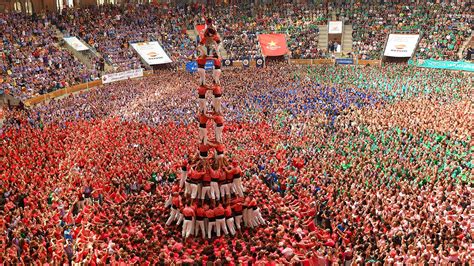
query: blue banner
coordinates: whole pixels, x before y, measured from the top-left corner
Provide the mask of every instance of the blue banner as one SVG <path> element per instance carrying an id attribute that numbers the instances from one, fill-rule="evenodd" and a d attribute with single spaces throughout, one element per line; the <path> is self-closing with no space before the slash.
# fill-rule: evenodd
<path id="1" fill-rule="evenodd" d="M 198 66 L 196 61 L 191 61 L 186 63 L 186 71 L 190 73 L 195 73 L 197 70 Z"/>
<path id="2" fill-rule="evenodd" d="M 190 73 L 194 73 L 197 72 L 198 65 L 196 61 L 191 61 L 186 63 L 186 71 Z M 204 68 L 206 69 L 204 70 L 213 70 L 214 68 L 214 61 L 212 60 L 207 60 Z"/>
<path id="3" fill-rule="evenodd" d="M 263 58 L 260 57 L 255 59 L 256 65 L 256 67 L 260 67 L 260 68 L 264 66 L 265 63 Z"/>
<path id="4" fill-rule="evenodd" d="M 411 65 L 421 67 L 440 69 L 454 70 L 461 71 L 465 71 L 474 72 L 474 63 L 467 62 L 463 61 L 447 61 L 430 59 L 422 60 L 421 59 L 416 61 L 410 60 L 409 59 L 408 64 Z"/>
<path id="5" fill-rule="evenodd" d="M 223 62 L 224 64 L 223 65 L 227 67 L 230 66 L 234 65 L 233 64 L 233 60 L 231 59 L 224 59 Z"/>
<path id="6" fill-rule="evenodd" d="M 205 70 L 213 70 L 214 68 L 214 61 L 212 60 L 207 60 L 205 66 Z"/>
<path id="7" fill-rule="evenodd" d="M 354 64 L 354 60 L 351 58 L 337 58 L 336 60 L 336 64 L 343 65 L 349 65 Z"/>

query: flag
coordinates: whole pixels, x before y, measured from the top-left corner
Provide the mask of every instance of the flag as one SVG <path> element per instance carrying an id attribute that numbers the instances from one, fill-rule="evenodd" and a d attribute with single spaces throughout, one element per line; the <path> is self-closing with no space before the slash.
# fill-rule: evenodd
<path id="1" fill-rule="evenodd" d="M 243 59 L 242 57 L 242 64 L 244 68 L 246 68 L 250 66 L 250 61 L 248 57 L 244 57 Z"/>
<path id="2" fill-rule="evenodd" d="M 233 65 L 233 60 L 231 59 L 224 59 L 223 64 L 224 66 L 228 67 Z"/>
<path id="3" fill-rule="evenodd" d="M 279 56 L 286 55 L 288 52 L 287 44 L 285 34 L 261 34 L 257 36 L 261 47 L 262 53 L 265 56 Z"/>
<path id="4" fill-rule="evenodd" d="M 256 58 L 256 66 L 262 68 L 260 67 L 264 67 L 264 59 L 260 57 Z"/>

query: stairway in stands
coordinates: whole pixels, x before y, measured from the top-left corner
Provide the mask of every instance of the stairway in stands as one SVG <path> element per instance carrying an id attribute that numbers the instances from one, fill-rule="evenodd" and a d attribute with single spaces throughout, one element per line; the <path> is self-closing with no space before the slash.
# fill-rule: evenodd
<path id="1" fill-rule="evenodd" d="M 353 46 L 352 35 L 353 29 L 351 24 L 349 25 L 344 25 L 343 31 L 342 42 L 342 52 L 345 54 L 352 52 L 352 44 Z"/>
<path id="2" fill-rule="evenodd" d="M 71 53 L 83 64 L 88 68 L 91 69 L 95 68 L 93 60 L 95 58 L 100 58 L 101 56 L 98 52 L 87 43 L 84 41 L 80 39 L 80 40 L 83 44 L 89 48 L 89 52 L 82 53 L 76 50 L 65 42 L 64 41 L 60 42 L 60 46 L 64 49 L 67 49 Z M 56 36 L 59 40 L 63 40 L 64 35 L 63 34 L 55 25 L 51 24 L 49 25 L 54 28 L 56 32 Z M 106 59 L 105 64 L 105 72 L 109 71 L 113 69 L 112 65 Z"/>
<path id="3" fill-rule="evenodd" d="M 470 37 L 464 42 L 462 46 L 459 50 L 458 54 L 459 58 L 465 59 L 463 58 L 466 56 L 466 52 L 464 51 L 470 47 L 474 47 L 474 33 L 472 33 Z"/>
<path id="4" fill-rule="evenodd" d="M 328 47 L 328 26 L 327 24 L 325 25 L 319 25 L 319 33 L 318 48 L 319 50 L 323 50 L 327 51 Z"/>

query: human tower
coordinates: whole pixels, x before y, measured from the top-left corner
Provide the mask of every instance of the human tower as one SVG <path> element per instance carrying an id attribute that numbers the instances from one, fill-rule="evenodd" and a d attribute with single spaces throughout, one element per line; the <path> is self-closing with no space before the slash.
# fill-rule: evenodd
<path id="1" fill-rule="evenodd" d="M 223 138 L 224 120 L 222 109 L 222 90 L 220 81 L 221 69 L 221 61 L 218 55 L 218 47 L 220 40 L 212 24 L 212 20 L 206 20 L 207 26 L 199 48 L 201 55 L 197 61 L 199 78 L 198 97 L 198 108 L 197 117 L 199 129 L 198 133 L 199 141 L 197 154 L 183 161 L 180 167 L 180 182 L 174 186 L 166 204 L 171 210 L 170 216 L 166 223 L 169 227 L 174 221 L 178 225 L 182 225 L 182 235 L 186 238 L 200 235 L 204 238 L 220 237 L 221 233 L 233 236 L 244 227 L 253 228 L 265 223 L 257 204 L 256 199 L 246 193 L 242 181 L 242 171 L 237 160 L 230 161 L 226 156 L 226 149 Z M 204 67 L 207 60 L 214 60 L 214 65 L 212 86 L 206 85 L 206 73 Z M 214 139 L 207 137 L 211 133 L 208 129 L 209 124 L 213 124 Z M 208 107 L 206 95 L 212 93 L 212 104 Z"/>

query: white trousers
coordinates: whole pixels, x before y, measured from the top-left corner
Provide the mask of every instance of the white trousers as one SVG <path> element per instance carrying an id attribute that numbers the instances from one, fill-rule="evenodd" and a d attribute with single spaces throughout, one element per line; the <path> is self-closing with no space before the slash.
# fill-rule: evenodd
<path id="1" fill-rule="evenodd" d="M 227 217 L 226 222 L 227 226 L 232 236 L 235 235 L 236 232 L 234 222 L 234 218 L 232 217 L 228 218 Z"/>
<path id="2" fill-rule="evenodd" d="M 170 216 L 166 223 L 167 226 L 171 225 L 172 222 L 178 219 L 179 212 L 178 209 L 171 208 L 171 211 Z"/>
<path id="3" fill-rule="evenodd" d="M 201 230 L 202 236 L 202 238 L 205 238 L 206 236 L 205 231 L 205 227 L 204 220 L 199 221 L 197 220 L 196 220 L 194 233 L 196 237 L 199 232 L 199 230 Z"/>
<path id="4" fill-rule="evenodd" d="M 183 171 L 181 170 L 180 188 L 186 187 L 185 186 L 185 185 L 187 177 L 187 171 Z"/>
<path id="5" fill-rule="evenodd" d="M 183 225 L 182 232 L 182 236 L 186 238 L 190 236 L 192 232 L 193 226 L 193 221 L 191 220 L 186 220 L 185 218 Z"/>
<path id="6" fill-rule="evenodd" d="M 204 145 L 205 143 L 207 146 L 208 141 L 207 130 L 207 128 L 203 128 L 199 127 L 199 142 L 200 142 L 204 141 Z"/>
<path id="7" fill-rule="evenodd" d="M 220 200 L 220 195 L 219 186 L 217 182 L 211 182 L 211 188 L 210 193 L 211 195 L 211 199 L 215 199 Z"/>
<path id="8" fill-rule="evenodd" d="M 211 187 L 209 186 L 203 186 L 201 192 L 200 199 L 205 199 L 205 196 L 208 195 L 208 198 L 212 198 L 211 193 Z"/>
<path id="9" fill-rule="evenodd" d="M 221 73 L 221 69 L 214 69 L 213 71 L 213 75 L 215 83 L 219 85 L 220 85 L 220 79 Z"/>
<path id="10" fill-rule="evenodd" d="M 245 196 L 244 195 L 243 192 L 244 194 L 244 189 L 243 187 L 241 178 L 234 178 L 233 183 L 234 188 L 236 193 L 241 197 Z"/>
<path id="11" fill-rule="evenodd" d="M 238 215 L 236 216 L 235 217 L 235 224 L 238 230 L 240 230 L 241 229 L 242 215 Z"/>
<path id="12" fill-rule="evenodd" d="M 198 197 L 200 194 L 200 188 L 198 184 L 194 184 L 192 183 L 190 184 L 191 192 L 191 198 L 194 199 L 198 198 Z"/>
<path id="13" fill-rule="evenodd" d="M 215 132 L 216 140 L 218 143 L 222 143 L 223 141 L 223 135 L 222 137 L 223 128 L 225 127 L 221 126 L 216 126 L 215 128 Z"/>
<path id="14" fill-rule="evenodd" d="M 230 191 L 231 187 L 229 186 L 232 184 L 223 184 L 220 186 L 221 198 L 224 198 L 226 195 L 230 196 Z"/>
<path id="15" fill-rule="evenodd" d="M 198 72 L 200 80 L 200 85 L 205 85 L 205 79 L 206 75 L 205 70 L 204 68 L 198 68 Z"/>
<path id="16" fill-rule="evenodd" d="M 226 226 L 225 219 L 223 218 L 221 219 L 217 219 L 216 222 L 216 233 L 219 238 L 220 236 L 221 230 L 221 228 L 226 236 L 228 233 L 227 227 Z"/>
<path id="17" fill-rule="evenodd" d="M 204 98 L 199 98 L 198 100 L 199 106 L 198 104 L 199 109 L 198 107 L 198 112 L 203 113 L 206 111 L 206 99 Z"/>
<path id="18" fill-rule="evenodd" d="M 212 234 L 212 230 L 215 229 L 216 225 L 216 222 L 209 222 L 208 224 L 208 228 L 207 232 L 208 234 L 208 238 L 210 239 Z"/>
<path id="19" fill-rule="evenodd" d="M 222 109 L 221 98 L 223 97 L 213 97 L 213 105 L 215 112 L 222 113 Z"/>

